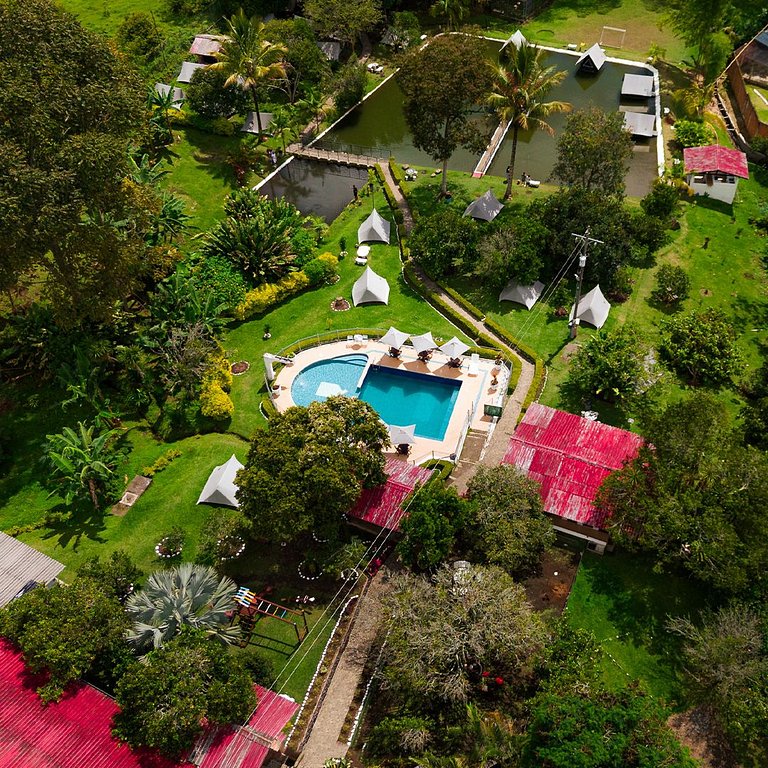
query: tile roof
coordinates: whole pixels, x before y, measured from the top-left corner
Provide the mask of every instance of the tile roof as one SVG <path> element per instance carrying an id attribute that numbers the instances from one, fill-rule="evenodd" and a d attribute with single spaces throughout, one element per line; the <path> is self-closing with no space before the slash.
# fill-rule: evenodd
<path id="1" fill-rule="evenodd" d="M 401 507 L 402 503 L 419 483 L 424 484 L 431 476 L 434 471 L 410 464 L 406 461 L 390 456 L 386 461 L 384 470 L 388 477 L 385 483 L 372 489 L 365 489 L 349 514 L 361 520 L 389 530 L 397 530 L 404 513 Z"/>
<path id="2" fill-rule="evenodd" d="M 545 510 L 551 514 L 603 530 L 606 522 L 606 514 L 593 508 L 593 500 L 603 480 L 613 471 L 622 467 L 625 462 L 635 457 L 643 441 L 642 437 L 631 432 L 534 403 L 529 408 L 510 441 L 502 463 L 515 465 L 541 484 L 541 492 Z"/>
<path id="3" fill-rule="evenodd" d="M 43 705 L 35 691 L 45 678 L 27 673 L 22 655 L 7 641 L 0 638 L 0 761 L 0 768 L 173 768 L 188 763 L 176 763 L 146 751 L 134 751 L 111 736 L 111 721 L 118 708 L 113 700 L 93 687 L 80 683 L 69 686 L 59 703 Z"/>
<path id="4" fill-rule="evenodd" d="M 720 172 L 748 179 L 749 174 L 746 154 L 738 150 L 716 145 L 711 146 L 684 148 L 684 168 L 686 173 L 693 173 Z"/>
<path id="5" fill-rule="evenodd" d="M 0 531 L 0 607 L 5 606 L 30 580 L 47 585 L 64 569 L 64 565 L 20 541 Z"/>

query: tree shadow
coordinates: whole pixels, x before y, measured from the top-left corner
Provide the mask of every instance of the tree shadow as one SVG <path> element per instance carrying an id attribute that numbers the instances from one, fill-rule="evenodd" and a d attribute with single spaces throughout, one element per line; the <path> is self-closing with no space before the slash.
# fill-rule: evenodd
<path id="1" fill-rule="evenodd" d="M 70 510 L 62 502 L 49 511 L 47 518 L 47 532 L 42 536 L 43 540 L 57 539 L 57 544 L 62 548 L 70 548 L 74 551 L 78 550 L 80 543 L 83 538 L 100 543 L 106 543 L 107 539 L 100 535 L 106 528 L 104 521 L 107 512 L 94 510 L 90 504 L 83 503 Z"/>
<path id="2" fill-rule="evenodd" d="M 181 134 L 193 150 L 192 157 L 197 169 L 204 172 L 213 178 L 227 182 L 233 190 L 237 187 L 235 172 L 230 162 L 231 156 L 237 151 L 241 138 L 240 136 L 227 137 L 212 135 L 194 128 L 186 127 Z M 176 152 L 170 152 L 169 157 L 182 158 Z"/>

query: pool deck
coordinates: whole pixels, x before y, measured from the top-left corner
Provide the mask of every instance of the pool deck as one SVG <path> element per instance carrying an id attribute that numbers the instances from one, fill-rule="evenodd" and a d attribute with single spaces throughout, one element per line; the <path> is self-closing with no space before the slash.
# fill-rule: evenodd
<path id="1" fill-rule="evenodd" d="M 291 395 L 291 387 L 296 376 L 309 365 L 316 362 L 351 354 L 366 354 L 372 364 L 461 381 L 461 387 L 444 437 L 441 441 L 416 437 L 408 459 L 418 464 L 433 458 L 445 458 L 457 453 L 468 429 L 485 432 L 489 431 L 494 419 L 484 415 L 483 404 L 500 404 L 501 394 L 506 391 L 506 368 L 502 367 L 498 386 L 491 387 L 492 370 L 499 367 L 492 360 L 479 358 L 477 375 L 469 375 L 470 356 L 464 356 L 462 367 L 457 369 L 448 365 L 448 357 L 438 350 L 434 352 L 431 360 L 422 363 L 411 346 L 403 345 L 400 358 L 393 358 L 388 353 L 390 347 L 373 340 L 358 342 L 353 340 L 328 343 L 302 351 L 295 356 L 292 365 L 287 365 L 278 372 L 275 381 L 279 389 L 273 393 L 273 402 L 280 412 L 295 405 Z M 388 453 L 395 454 L 394 446 Z"/>

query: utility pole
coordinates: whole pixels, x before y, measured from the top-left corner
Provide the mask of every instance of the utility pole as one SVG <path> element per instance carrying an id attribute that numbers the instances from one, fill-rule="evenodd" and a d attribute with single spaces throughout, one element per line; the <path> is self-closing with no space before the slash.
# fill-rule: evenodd
<path id="1" fill-rule="evenodd" d="M 591 227 L 587 227 L 583 235 L 581 234 L 572 233 L 572 236 L 581 241 L 581 252 L 579 256 L 579 272 L 577 276 L 577 286 L 572 320 L 570 326 L 570 338 L 572 339 L 576 337 L 579 325 L 578 310 L 581 298 L 584 272 L 586 264 L 588 247 L 590 243 L 596 243 L 603 244 L 603 241 L 589 237 Z"/>

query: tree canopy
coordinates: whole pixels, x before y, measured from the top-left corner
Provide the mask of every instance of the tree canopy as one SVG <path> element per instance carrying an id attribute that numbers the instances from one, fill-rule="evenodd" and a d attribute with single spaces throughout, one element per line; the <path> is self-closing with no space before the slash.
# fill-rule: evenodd
<path id="1" fill-rule="evenodd" d="M 385 481 L 383 448 L 389 444 L 388 431 L 373 408 L 361 400 L 336 395 L 323 402 L 315 402 L 306 407 L 293 407 L 272 418 L 268 430 L 257 430 L 252 440 L 245 466 L 237 475 L 238 495 L 241 510 L 254 521 L 254 536 L 275 541 L 290 541 L 302 533 L 315 529 L 325 531 L 332 536 L 337 535 L 343 515 L 347 513 L 363 489 L 375 486 Z"/>
<path id="2" fill-rule="evenodd" d="M 4 255 L 0 269 L 0 290 L 12 289 L 33 273 L 43 276 L 45 290 L 60 317 L 75 325 L 82 317 L 108 318 L 112 312 L 112 302 L 130 292 L 145 268 L 142 259 L 145 247 L 142 220 L 146 204 L 136 185 L 125 183 L 129 145 L 139 139 L 144 113 L 144 92 L 135 74 L 117 57 L 104 39 L 86 30 L 71 15 L 47 0 L 3 0 L 0 6 L 0 113 L 4 116 L 0 129 L 0 250 Z"/>
<path id="3" fill-rule="evenodd" d="M 567 118 L 566 125 L 557 142 L 557 160 L 551 177 L 569 187 L 576 187 L 591 191 L 596 191 L 605 196 L 623 197 L 626 175 L 632 154 L 632 139 L 623 122 L 623 112 L 606 113 L 598 108 L 576 111 Z"/>
<path id="4" fill-rule="evenodd" d="M 335 35 L 353 47 L 356 40 L 361 33 L 371 30 L 382 18 L 380 3 L 375 0 L 358 0 L 351 2 L 344 0 L 306 0 L 304 6 L 306 14 L 312 19 L 319 34 L 323 36 Z"/>
<path id="5" fill-rule="evenodd" d="M 151 652 L 142 663 L 133 665 L 121 679 L 116 688 L 116 699 L 121 711 L 115 716 L 115 733 L 134 747 L 153 747 L 174 758 L 193 745 L 194 740 L 203 730 L 205 724 L 241 723 L 247 719 L 257 703 L 250 676 L 240 661 L 223 646 L 209 641 L 204 634 L 187 628 L 183 633 L 159 649 Z"/>
<path id="6" fill-rule="evenodd" d="M 485 99 L 489 88 L 490 68 L 484 65 L 485 55 L 481 40 L 477 38 L 459 34 L 441 36 L 430 41 L 429 45 L 411 51 L 406 54 L 397 78 L 404 95 L 403 107 L 406 121 L 416 147 L 428 153 L 437 162 L 442 162 L 441 196 L 447 194 L 447 162 L 459 146 L 480 152 L 485 148 L 486 137 L 478 122 L 471 119 L 471 111 Z"/>

